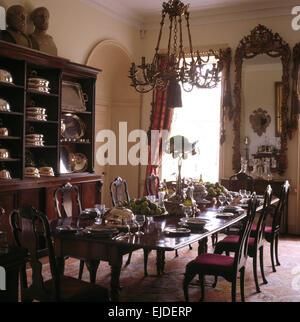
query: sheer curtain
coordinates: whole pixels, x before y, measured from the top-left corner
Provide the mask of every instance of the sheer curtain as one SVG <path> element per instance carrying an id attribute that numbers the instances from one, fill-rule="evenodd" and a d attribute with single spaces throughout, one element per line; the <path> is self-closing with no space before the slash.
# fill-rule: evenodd
<path id="1" fill-rule="evenodd" d="M 183 135 L 191 142 L 198 141 L 199 153 L 195 155 L 188 155 L 188 160 L 183 160 L 182 171 L 182 177 L 199 179 L 201 173 L 204 181 L 216 182 L 219 178 L 219 158 L 220 136 L 220 114 L 221 85 L 213 89 L 198 89 L 194 88 L 193 91 L 188 93 L 182 90 L 183 108 L 178 108 L 174 110 L 173 119 L 171 126 L 170 137 L 176 135 Z M 169 180 L 175 180 L 177 172 L 177 159 L 173 159 L 171 155 L 164 153 L 162 165 L 162 178 Z"/>

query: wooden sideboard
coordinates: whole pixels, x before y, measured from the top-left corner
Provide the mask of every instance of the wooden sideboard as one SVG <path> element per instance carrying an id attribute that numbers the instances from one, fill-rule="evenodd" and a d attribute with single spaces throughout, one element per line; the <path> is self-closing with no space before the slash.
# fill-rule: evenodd
<path id="1" fill-rule="evenodd" d="M 284 181 L 277 181 L 273 180 L 269 181 L 259 179 L 255 179 L 254 182 L 254 191 L 258 194 L 264 194 L 265 191 L 268 184 L 269 185 L 270 184 L 273 191 L 273 194 L 279 198 L 281 186 L 284 184 Z M 221 179 L 221 184 L 228 189 L 229 189 L 229 179 Z"/>
<path id="2" fill-rule="evenodd" d="M 45 213 L 50 220 L 56 218 L 56 213 L 54 199 L 54 193 L 57 187 L 61 186 L 69 182 L 79 188 L 82 206 L 82 209 L 94 207 L 95 204 L 101 203 L 101 190 L 103 182 L 101 175 L 87 174 L 73 174 L 68 176 L 42 178 L 18 180 L 0 184 L 0 206 L 4 209 L 5 213 L 0 218 L 0 230 L 8 232 L 8 240 L 9 244 L 13 243 L 12 235 L 9 222 L 9 215 L 12 210 L 17 208 L 26 203 L 32 205 Z"/>

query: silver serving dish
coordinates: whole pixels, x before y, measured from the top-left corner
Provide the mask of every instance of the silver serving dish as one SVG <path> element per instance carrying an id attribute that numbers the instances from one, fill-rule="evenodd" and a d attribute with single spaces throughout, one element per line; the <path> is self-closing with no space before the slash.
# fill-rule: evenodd
<path id="1" fill-rule="evenodd" d="M 39 171 L 40 176 L 54 176 L 54 171 L 52 167 L 41 167 L 38 169 Z"/>
<path id="2" fill-rule="evenodd" d="M 1 127 L 0 130 L 0 136 L 8 136 L 9 134 L 8 129 L 4 127 Z"/>
<path id="3" fill-rule="evenodd" d="M 25 177 L 35 178 L 39 178 L 40 177 L 39 170 L 37 168 L 33 167 L 26 167 L 25 170 Z"/>
<path id="4" fill-rule="evenodd" d="M 36 142 L 26 141 L 26 145 L 29 146 L 38 146 L 39 147 L 44 146 L 44 142 L 43 141 L 39 142 Z"/>
<path id="5" fill-rule="evenodd" d="M 8 159 L 10 156 L 10 154 L 8 150 L 6 149 L 0 149 L 0 159 Z"/>
<path id="6" fill-rule="evenodd" d="M 6 70 L 2 69 L 0 69 L 0 82 L 9 83 L 13 83 L 13 79 L 11 73 Z"/>
<path id="7" fill-rule="evenodd" d="M 5 111 L 10 112 L 10 104 L 5 100 L 0 98 L 0 111 Z"/>
<path id="8" fill-rule="evenodd" d="M 47 115 L 33 114 L 31 114 L 27 113 L 27 119 L 32 120 L 48 121 L 47 120 Z"/>
<path id="9" fill-rule="evenodd" d="M 34 77 L 29 77 L 28 80 L 28 86 L 39 87 L 39 86 L 44 87 L 49 87 L 49 83 L 51 83 L 47 80 L 42 78 Z"/>
<path id="10" fill-rule="evenodd" d="M 26 134 L 26 138 L 31 139 L 43 139 L 44 135 L 42 134 Z"/>
<path id="11" fill-rule="evenodd" d="M 35 92 L 49 93 L 48 94 L 50 93 L 50 88 L 46 87 L 37 86 L 37 87 L 32 86 L 28 86 L 28 90 Z"/>
<path id="12" fill-rule="evenodd" d="M 46 114 L 46 108 L 38 107 L 27 107 L 26 109 L 27 113 L 38 114 Z"/>
<path id="13" fill-rule="evenodd" d="M 88 160 L 86 156 L 84 154 L 80 153 L 70 153 L 69 158 L 69 159 L 71 166 L 72 171 L 77 172 L 83 172 L 87 169 L 88 165 Z"/>
<path id="14" fill-rule="evenodd" d="M 12 179 L 9 171 L 5 169 L 4 169 L 0 171 L 0 179 Z"/>
<path id="15" fill-rule="evenodd" d="M 61 124 L 61 132 L 62 136 L 66 139 L 73 139 L 77 140 L 83 137 L 85 133 L 85 125 L 83 121 L 76 115 L 69 113 L 67 113 L 62 115 Z"/>

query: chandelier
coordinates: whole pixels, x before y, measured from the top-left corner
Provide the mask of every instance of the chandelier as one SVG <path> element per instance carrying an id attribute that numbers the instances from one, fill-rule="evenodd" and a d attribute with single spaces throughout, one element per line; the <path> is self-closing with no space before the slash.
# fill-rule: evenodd
<path id="1" fill-rule="evenodd" d="M 133 62 L 131 66 L 129 78 L 131 79 L 131 85 L 140 93 L 146 93 L 156 88 L 160 90 L 165 90 L 168 86 L 168 92 L 175 92 L 171 89 L 180 89 L 180 83 L 186 92 L 190 92 L 194 87 L 201 88 L 215 88 L 220 80 L 220 72 L 217 62 L 209 64 L 211 55 L 217 57 L 217 53 L 210 49 L 203 57 L 199 51 L 194 52 L 192 45 L 189 20 L 189 11 L 188 13 L 189 4 L 185 5 L 180 0 L 170 0 L 162 4 L 162 17 L 160 25 L 160 30 L 154 56 L 151 63 L 146 63 L 145 57 L 142 57 L 141 65 L 137 66 Z M 161 60 L 162 55 L 159 54 L 159 50 L 165 21 L 167 14 L 170 20 L 167 54 L 163 63 Z M 183 40 L 183 28 L 182 24 L 183 16 L 185 16 L 188 39 L 188 53 L 184 53 Z M 174 107 L 171 102 L 168 107 Z"/>

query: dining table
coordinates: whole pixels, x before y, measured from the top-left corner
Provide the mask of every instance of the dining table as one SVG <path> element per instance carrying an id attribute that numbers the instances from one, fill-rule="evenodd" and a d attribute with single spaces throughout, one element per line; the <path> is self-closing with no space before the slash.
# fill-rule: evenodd
<path id="1" fill-rule="evenodd" d="M 141 248 L 145 251 L 157 250 L 157 258 L 156 265 L 158 274 L 164 273 L 165 259 L 165 252 L 177 250 L 194 243 L 198 243 L 198 255 L 207 251 L 207 241 L 209 236 L 220 232 L 246 218 L 247 214 L 247 209 L 235 213 L 227 217 L 221 218 L 219 209 L 215 204 L 214 206 L 201 209 L 194 217 L 202 220 L 205 224 L 189 226 L 190 232 L 181 233 L 182 223 L 185 219 L 181 216 L 169 214 L 147 218 L 142 230 L 143 234 L 138 235 L 134 232 L 125 238 L 113 238 L 115 235 L 107 236 L 103 236 L 95 234 L 86 234 L 81 231 L 73 232 L 58 232 L 56 228 L 61 226 L 72 225 L 82 228 L 90 226 L 96 220 L 87 218 L 61 218 L 51 221 L 51 228 L 53 236 L 57 264 L 62 274 L 64 269 L 64 260 L 66 256 L 74 257 L 80 259 L 88 259 L 86 262 L 89 271 L 94 274 L 94 283 L 97 269 L 100 261 L 107 261 L 111 268 L 111 280 L 110 284 L 112 301 L 119 301 L 120 283 L 120 278 L 123 256 Z M 272 204 L 278 203 L 278 198 L 272 198 Z M 262 208 L 261 203 L 257 208 L 258 213 Z M 169 233 L 175 230 L 175 233 Z"/>

